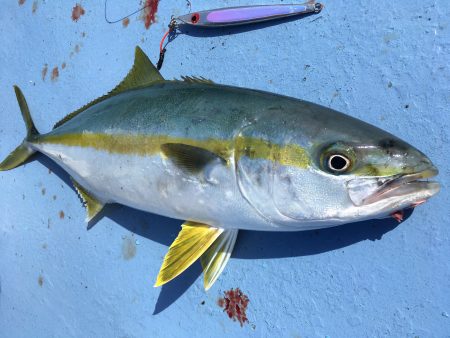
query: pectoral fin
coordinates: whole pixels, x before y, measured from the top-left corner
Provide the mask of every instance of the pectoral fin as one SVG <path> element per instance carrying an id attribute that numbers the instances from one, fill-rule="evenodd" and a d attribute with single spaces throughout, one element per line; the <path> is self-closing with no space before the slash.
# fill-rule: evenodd
<path id="1" fill-rule="evenodd" d="M 189 174 L 197 174 L 203 170 L 208 164 L 214 161 L 218 161 L 226 164 L 226 160 L 217 155 L 216 154 L 205 149 L 189 145 L 177 143 L 166 143 L 161 145 L 161 149 L 162 153 L 170 159 L 176 165 L 185 172 Z"/>
<path id="2" fill-rule="evenodd" d="M 203 268 L 204 278 L 204 284 L 205 290 L 209 290 L 223 271 L 230 257 L 235 244 L 237 237 L 238 231 L 236 228 L 231 230 L 224 230 L 214 243 L 209 248 L 201 257 L 201 263 Z"/>
<path id="3" fill-rule="evenodd" d="M 103 209 L 104 205 L 103 203 L 99 201 L 94 197 L 85 189 L 77 182 L 72 178 L 71 179 L 73 184 L 75 188 L 82 200 L 87 212 L 86 221 L 87 222 L 91 221 L 99 212 Z"/>
<path id="4" fill-rule="evenodd" d="M 165 257 L 159 272 L 155 286 L 156 287 L 163 285 L 179 275 L 197 260 L 215 241 L 223 232 L 223 229 L 211 227 L 203 224 L 191 222 L 186 222 L 182 225 L 182 229 L 177 237 L 170 247 L 168 252 Z"/>

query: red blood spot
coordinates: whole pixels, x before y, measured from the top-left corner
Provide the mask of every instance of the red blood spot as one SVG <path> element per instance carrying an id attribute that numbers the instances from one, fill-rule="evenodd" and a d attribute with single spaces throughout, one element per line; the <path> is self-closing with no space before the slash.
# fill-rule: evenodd
<path id="1" fill-rule="evenodd" d="M 52 69 L 51 78 L 52 81 L 56 81 L 59 76 L 59 71 L 57 66 Z"/>
<path id="2" fill-rule="evenodd" d="M 122 24 L 124 28 L 126 28 L 130 22 L 130 19 L 129 18 L 125 18 L 122 20 Z"/>
<path id="3" fill-rule="evenodd" d="M 18 0 L 18 3 L 20 6 L 24 4 L 25 2 L 25 0 Z"/>
<path id="4" fill-rule="evenodd" d="M 220 298 L 218 301 L 218 305 L 226 312 L 230 319 L 234 321 L 238 321 L 242 327 L 244 323 L 248 322 L 248 319 L 246 315 L 246 312 L 249 301 L 249 298 L 238 288 L 234 289 L 224 292 L 224 298 Z"/>
<path id="5" fill-rule="evenodd" d="M 144 22 L 146 29 L 149 29 L 150 25 L 156 21 L 156 13 L 158 9 L 159 0 L 145 0 L 144 9 L 141 18 Z"/>
<path id="6" fill-rule="evenodd" d="M 400 211 L 397 211 L 391 214 L 391 218 L 392 217 L 399 222 L 399 223 L 403 221 L 404 217 L 404 213 L 403 210 L 398 210 Z"/>
<path id="7" fill-rule="evenodd" d="M 72 13 L 72 20 L 76 22 L 78 21 L 81 16 L 85 14 L 85 10 L 84 9 L 81 5 L 77 3 L 73 8 Z"/>

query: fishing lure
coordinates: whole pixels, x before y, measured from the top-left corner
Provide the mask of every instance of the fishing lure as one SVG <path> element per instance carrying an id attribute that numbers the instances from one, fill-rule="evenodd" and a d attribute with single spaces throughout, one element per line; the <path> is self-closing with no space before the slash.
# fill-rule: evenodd
<path id="1" fill-rule="evenodd" d="M 172 18 L 169 24 L 169 29 L 164 35 L 160 43 L 160 57 L 157 65 L 158 71 L 162 66 L 166 50 L 164 46 L 165 39 L 181 25 L 189 25 L 203 28 L 226 27 L 243 25 L 257 23 L 284 18 L 288 17 L 320 13 L 324 6 L 320 3 L 313 1 L 308 1 L 307 3 L 299 4 L 258 5 L 252 6 L 245 6 L 215 9 L 196 12 Z"/>
<path id="2" fill-rule="evenodd" d="M 225 8 L 209 10 L 191 13 L 178 17 L 176 20 L 185 24 L 202 27 L 219 27 L 232 26 L 255 23 L 293 16 L 314 13 L 318 13 L 323 9 L 323 5 L 314 1 L 310 1 L 303 4 L 289 4 L 267 5 L 246 6 Z"/>

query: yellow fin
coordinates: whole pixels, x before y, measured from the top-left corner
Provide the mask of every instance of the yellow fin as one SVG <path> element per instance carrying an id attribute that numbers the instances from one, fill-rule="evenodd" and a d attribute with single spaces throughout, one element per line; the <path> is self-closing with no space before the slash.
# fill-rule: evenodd
<path id="1" fill-rule="evenodd" d="M 125 78 L 111 91 L 107 94 L 100 97 L 94 100 L 68 115 L 54 125 L 54 129 L 62 125 L 90 107 L 110 97 L 131 89 L 143 87 L 159 81 L 164 81 L 164 79 L 140 47 L 136 46 L 134 63 L 132 68 Z"/>
<path id="2" fill-rule="evenodd" d="M 186 222 L 182 225 L 182 229 L 177 237 L 170 247 L 168 252 L 165 257 L 156 280 L 155 287 L 163 285 L 179 275 L 191 265 L 210 247 L 223 231 L 222 229 L 212 227 L 200 223 L 190 222 Z"/>
<path id="3" fill-rule="evenodd" d="M 214 82 L 212 80 L 204 78 L 204 77 L 184 76 L 181 76 L 182 81 L 186 82 L 187 83 L 199 83 L 210 84 L 214 84 Z"/>
<path id="4" fill-rule="evenodd" d="M 77 182 L 72 178 L 71 179 L 73 184 L 75 188 L 82 200 L 87 212 L 86 221 L 87 222 L 91 221 L 103 208 L 104 204 L 99 201 L 88 192 Z"/>
<path id="5" fill-rule="evenodd" d="M 224 230 L 222 234 L 218 238 L 201 257 L 201 263 L 203 268 L 204 278 L 204 286 L 205 290 L 209 290 L 223 271 L 230 257 L 235 244 L 237 238 L 238 230 L 233 228 L 232 230 Z"/>

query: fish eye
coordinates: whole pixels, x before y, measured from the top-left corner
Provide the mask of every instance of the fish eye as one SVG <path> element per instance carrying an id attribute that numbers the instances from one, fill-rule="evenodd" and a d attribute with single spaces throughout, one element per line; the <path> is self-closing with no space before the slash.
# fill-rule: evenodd
<path id="1" fill-rule="evenodd" d="M 342 173 L 346 171 L 350 168 L 351 164 L 351 162 L 349 158 L 344 155 L 340 154 L 333 154 L 329 156 L 327 163 L 328 169 L 333 172 L 338 173 Z"/>

